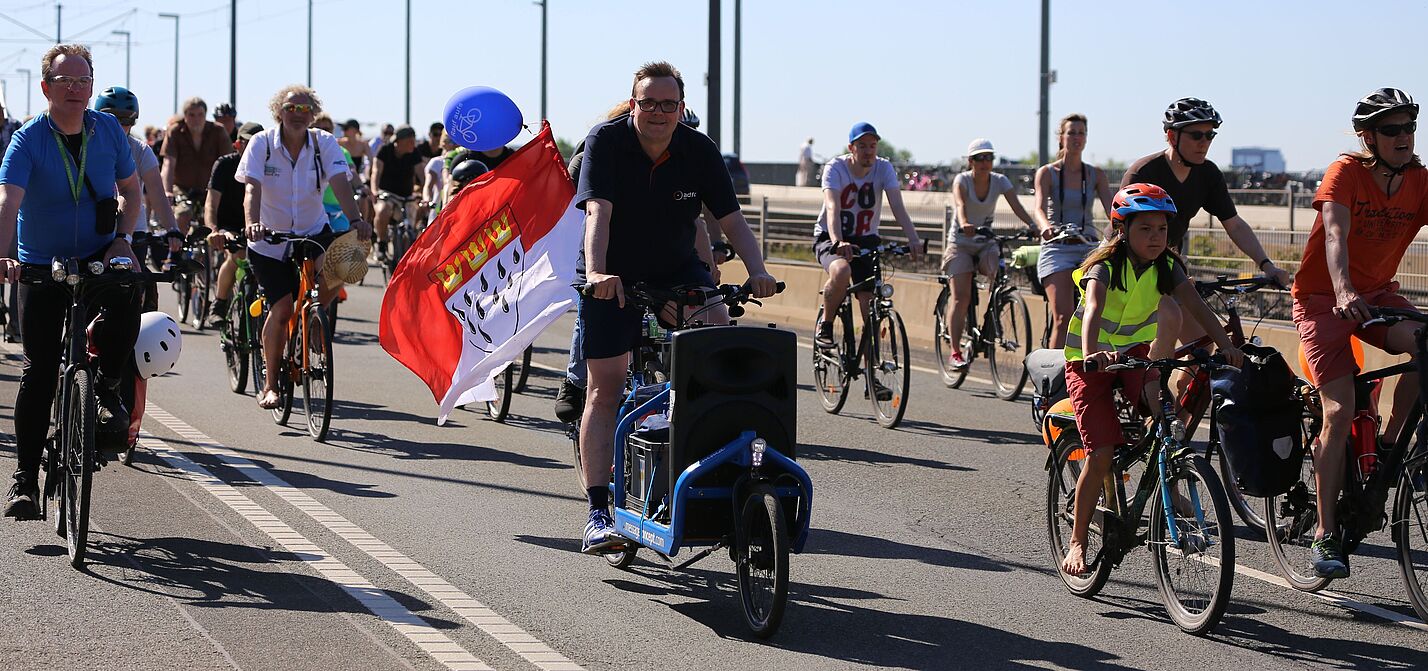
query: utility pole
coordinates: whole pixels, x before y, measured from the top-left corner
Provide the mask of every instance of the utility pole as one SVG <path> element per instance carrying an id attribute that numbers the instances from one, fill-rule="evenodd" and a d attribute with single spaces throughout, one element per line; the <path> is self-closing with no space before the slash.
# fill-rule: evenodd
<path id="1" fill-rule="evenodd" d="M 180 15 L 173 13 L 158 13 L 159 18 L 168 18 L 174 20 L 174 36 L 175 34 L 174 59 L 173 114 L 178 114 L 179 66 L 179 35 Z"/>
<path id="2" fill-rule="evenodd" d="M 1039 121 L 1038 148 L 1038 159 L 1041 164 L 1049 163 L 1049 87 L 1054 77 L 1049 65 L 1049 22 L 1050 0 L 1042 0 L 1041 27 L 1041 57 Z"/>
<path id="3" fill-rule="evenodd" d="M 721 104 L 720 81 L 721 57 L 721 35 L 720 31 L 721 13 L 719 0 L 709 0 L 708 72 L 706 76 L 708 92 L 708 101 L 706 133 L 715 142 L 716 146 L 720 144 L 720 114 Z"/>
<path id="4" fill-rule="evenodd" d="M 56 44 L 62 43 L 62 4 L 56 4 Z"/>
<path id="5" fill-rule="evenodd" d="M 734 0 L 734 49 L 733 64 L 734 70 L 733 103 L 733 154 L 740 154 L 741 144 L 741 89 L 742 85 L 741 72 L 741 37 L 742 29 L 741 12 L 742 0 Z"/>
<path id="6" fill-rule="evenodd" d="M 307 5 L 307 74 L 306 83 L 309 88 L 312 86 L 312 69 L 313 35 L 313 0 L 308 0 Z"/>
<path id="7" fill-rule="evenodd" d="M 237 71 L 236 60 L 237 20 L 236 4 L 236 0 L 230 0 L 230 90 L 229 103 L 235 106 L 237 101 L 236 90 Z"/>
<path id="8" fill-rule="evenodd" d="M 112 34 L 124 36 L 125 42 L 126 66 L 125 70 L 126 74 L 125 79 L 125 87 L 130 89 L 130 75 L 131 35 L 130 31 L 122 30 L 112 30 Z"/>
<path id="9" fill-rule="evenodd" d="M 411 122 L 411 10 L 411 0 L 406 0 L 406 30 L 405 53 L 405 91 L 404 122 L 409 126 Z"/>
<path id="10" fill-rule="evenodd" d="M 548 0 L 540 0 L 536 3 L 541 7 L 541 95 L 540 118 L 543 120 L 547 119 L 547 59 L 548 13 Z"/>
<path id="11" fill-rule="evenodd" d="M 26 79 L 26 84 L 25 88 L 26 92 L 26 117 L 30 116 L 31 112 L 31 80 L 32 72 L 30 69 L 20 68 L 17 71 L 24 74 Z"/>

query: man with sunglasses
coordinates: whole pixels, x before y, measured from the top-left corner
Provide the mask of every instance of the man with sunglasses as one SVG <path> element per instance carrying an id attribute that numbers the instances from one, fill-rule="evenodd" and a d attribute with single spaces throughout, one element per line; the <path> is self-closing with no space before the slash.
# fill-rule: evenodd
<path id="1" fill-rule="evenodd" d="M 607 482 L 613 461 L 613 431 L 630 352 L 636 343 L 642 314 L 625 300 L 625 284 L 644 282 L 665 286 L 692 285 L 712 286 L 714 281 L 695 250 L 695 222 L 702 204 L 707 206 L 745 263 L 753 296 L 764 297 L 774 294 L 776 282 L 765 270 L 759 244 L 752 234 L 738 204 L 731 179 L 716 144 L 707 136 L 679 122 L 684 108 L 684 82 L 678 71 L 667 62 L 647 63 L 635 72 L 629 104 L 630 113 L 595 126 L 586 138 L 575 203 L 585 211 L 584 278 L 589 290 L 578 306 L 583 323 L 582 346 L 587 359 L 588 395 L 578 441 L 590 513 L 583 533 L 582 552 L 608 552 L 623 545 L 609 515 Z M 713 309 L 704 315 L 709 323 L 727 322 L 727 313 Z"/>
<path id="2" fill-rule="evenodd" d="M 187 236 L 191 220 L 201 212 L 207 191 L 207 185 L 214 161 L 231 150 L 232 140 L 222 126 L 206 119 L 208 107 L 204 100 L 195 96 L 184 102 L 182 118 L 169 127 L 163 147 L 165 159 L 162 166 L 164 182 L 175 206 L 180 231 Z"/>
<path id="3" fill-rule="evenodd" d="M 7 248 L 18 232 L 18 258 L 0 258 L 0 278 L 13 283 L 19 279 L 23 265 L 46 273 L 53 257 L 105 262 L 116 257 L 135 257 L 129 243 L 138 221 L 138 208 L 117 209 L 116 195 L 133 204 L 141 199 L 139 179 L 124 131 L 113 116 L 87 109 L 93 88 L 92 55 L 82 45 L 62 44 L 50 48 L 41 59 L 42 91 L 48 102 L 47 110 L 22 127 L 15 135 L 0 166 L 0 250 Z M 21 285 L 19 291 L 25 356 L 14 413 L 18 463 L 2 514 L 17 519 L 34 519 L 38 514 L 38 471 L 43 443 L 48 433 L 62 347 L 62 329 L 71 299 L 67 284 L 49 282 Z M 121 400 L 119 386 L 131 359 L 139 327 L 140 303 L 135 290 L 111 285 L 86 293 L 89 314 L 104 310 L 104 319 L 96 323 L 92 338 L 99 351 L 98 429 L 106 434 L 123 433 L 128 429 L 129 415 Z M 102 442 L 122 447 L 123 440 Z"/>

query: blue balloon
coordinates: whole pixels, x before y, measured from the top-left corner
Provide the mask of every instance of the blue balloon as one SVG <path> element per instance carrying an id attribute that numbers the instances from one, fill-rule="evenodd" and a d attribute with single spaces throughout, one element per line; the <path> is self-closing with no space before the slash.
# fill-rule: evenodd
<path id="1" fill-rule="evenodd" d="M 522 115 L 515 103 L 505 94 L 493 88 L 482 86 L 473 86 L 461 90 L 451 97 L 445 107 L 444 120 L 446 131 L 458 146 L 477 151 L 485 151 L 503 147 L 517 136 L 522 127 Z"/>

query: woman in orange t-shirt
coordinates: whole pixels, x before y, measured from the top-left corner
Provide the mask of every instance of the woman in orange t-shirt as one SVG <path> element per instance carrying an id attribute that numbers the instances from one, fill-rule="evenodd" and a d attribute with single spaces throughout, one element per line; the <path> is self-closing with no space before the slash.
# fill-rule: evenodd
<path id="1" fill-rule="evenodd" d="M 1319 211 L 1293 289 L 1293 318 L 1301 338 L 1309 371 L 1317 382 L 1323 405 L 1323 424 L 1314 454 L 1319 526 L 1311 552 L 1314 574 L 1326 578 L 1347 577 L 1350 570 L 1333 533 L 1336 529 L 1335 508 L 1344 479 L 1346 443 L 1354 409 L 1353 375 L 1357 369 L 1350 345 L 1350 335 L 1392 353 L 1412 352 L 1414 324 L 1400 323 L 1391 328 L 1381 325 L 1360 329 L 1360 324 L 1370 318 L 1370 306 L 1414 309 L 1411 303 L 1397 294 L 1398 283 L 1393 281 L 1399 262 L 1421 226 L 1428 222 L 1428 171 L 1414 152 L 1414 135 L 1419 106 L 1404 92 L 1384 87 L 1359 100 L 1352 123 L 1363 147 L 1362 152 L 1344 155 L 1329 166 L 1312 205 Z M 1398 386 L 1383 437 L 1395 440 L 1419 389 L 1414 375 L 1405 375 Z"/>

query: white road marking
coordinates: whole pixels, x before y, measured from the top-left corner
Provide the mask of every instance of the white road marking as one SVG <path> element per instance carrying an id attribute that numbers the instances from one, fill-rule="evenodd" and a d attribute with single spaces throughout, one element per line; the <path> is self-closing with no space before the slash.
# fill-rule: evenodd
<path id="1" fill-rule="evenodd" d="M 459 615 L 464 619 L 543 671 L 585 671 L 582 667 L 515 625 L 495 611 L 480 602 L 274 474 L 241 456 L 149 401 L 146 405 L 146 414 L 197 447 L 271 491 L 323 526 Z"/>
<path id="2" fill-rule="evenodd" d="M 162 459 L 230 508 L 360 603 L 375 616 L 392 627 L 446 668 L 456 671 L 488 671 L 492 668 L 344 564 L 211 472 L 161 440 L 145 436 L 138 441 L 140 445 Z M 156 408 L 150 404 L 146 409 L 152 413 Z"/>

